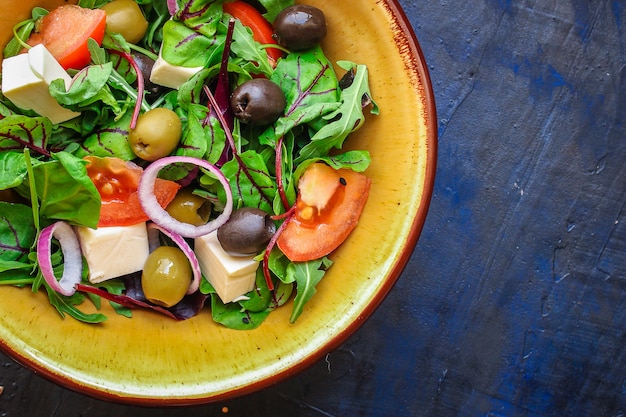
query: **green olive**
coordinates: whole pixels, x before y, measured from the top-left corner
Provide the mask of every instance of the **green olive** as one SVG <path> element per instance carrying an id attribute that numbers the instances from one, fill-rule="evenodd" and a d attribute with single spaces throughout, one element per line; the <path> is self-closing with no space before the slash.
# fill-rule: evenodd
<path id="1" fill-rule="evenodd" d="M 182 124 L 180 119 L 174 111 L 164 108 L 154 108 L 142 114 L 138 117 L 136 127 L 130 131 L 128 139 L 135 156 L 147 161 L 154 161 L 158 159 L 169 155 L 179 144 L 182 133 Z"/>
<path id="2" fill-rule="evenodd" d="M 179 191 L 174 198 L 169 204 L 166 209 L 169 214 L 178 221 L 191 224 L 195 226 L 199 226 L 207 223 L 211 212 L 211 205 L 210 201 L 200 196 L 193 194 L 193 190 L 189 188 L 186 188 Z"/>
<path id="3" fill-rule="evenodd" d="M 144 266 L 141 279 L 142 288 L 145 296 L 149 301 L 157 305 L 165 307 L 170 307 L 181 301 L 188 289 L 192 279 L 192 272 L 190 264 L 184 253 L 178 247 L 160 246 L 149 255 Z"/>
<path id="4" fill-rule="evenodd" d="M 107 29 L 111 32 L 121 34 L 129 43 L 137 43 L 142 39 L 146 32 L 148 27 L 148 23 L 136 1 L 134 0 L 114 0 L 102 7 L 106 14 L 106 21 Z"/>

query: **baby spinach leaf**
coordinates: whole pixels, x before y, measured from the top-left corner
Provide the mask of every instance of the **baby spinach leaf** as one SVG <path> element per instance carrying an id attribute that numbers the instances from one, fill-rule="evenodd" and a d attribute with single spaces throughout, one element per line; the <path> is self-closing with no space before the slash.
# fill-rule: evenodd
<path id="1" fill-rule="evenodd" d="M 50 219 L 66 220 L 70 223 L 95 228 L 98 222 L 101 204 L 100 196 L 95 186 L 88 176 L 85 166 L 86 161 L 66 152 L 61 152 L 53 155 L 53 160 L 39 164 L 33 167 L 34 177 L 38 198 L 40 202 L 40 214 Z"/>
<path id="2" fill-rule="evenodd" d="M 252 312 L 244 309 L 237 303 L 232 303 L 224 304 L 216 294 L 211 295 L 211 311 L 213 319 L 217 322 L 229 328 L 237 330 L 250 330 L 258 327 L 272 311 L 267 309 L 257 312 Z"/>
<path id="3" fill-rule="evenodd" d="M 6 151 L 4 152 L 0 152 L 0 190 L 3 190 L 16 187 L 20 185 L 23 182 L 27 175 L 27 169 L 23 154 L 22 152 Z"/>
<path id="4" fill-rule="evenodd" d="M 116 99 L 111 92 L 107 85 L 113 72 L 113 67 L 111 61 L 101 65 L 92 65 L 80 71 L 74 78 L 69 90 L 66 90 L 63 80 L 59 79 L 52 82 L 49 89 L 52 96 L 62 105 L 76 111 L 80 111 L 94 103 L 100 103 L 114 110 L 118 115 L 121 111 Z"/>
<path id="5" fill-rule="evenodd" d="M 321 161 L 324 162 L 335 169 L 347 168 L 357 172 L 363 172 L 368 168 L 371 162 L 371 157 L 369 152 L 365 150 L 351 150 L 341 154 L 317 157 L 309 159 L 299 164 L 294 174 L 295 182 L 299 179 L 309 165 L 315 162 Z"/>

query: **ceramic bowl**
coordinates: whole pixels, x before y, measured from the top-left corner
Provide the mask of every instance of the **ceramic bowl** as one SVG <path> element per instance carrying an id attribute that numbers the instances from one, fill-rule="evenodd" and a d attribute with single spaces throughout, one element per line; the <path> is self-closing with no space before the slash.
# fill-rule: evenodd
<path id="1" fill-rule="evenodd" d="M 176 405 L 206 403 L 246 394 L 287 378 L 324 357 L 356 331 L 378 306 L 397 280 L 415 245 L 425 220 L 434 182 L 436 147 L 436 120 L 434 100 L 424 58 L 410 25 L 397 2 L 392 0 L 361 0 L 354 2 L 307 0 L 309 4 L 322 8 L 327 15 L 328 35 L 323 46 L 332 61 L 343 59 L 366 64 L 370 71 L 371 90 L 381 110 L 380 116 L 368 116 L 365 126 L 348 140 L 350 148 L 369 149 L 373 161 L 366 174 L 373 180 L 369 200 L 357 227 L 342 247 L 331 255 L 335 263 L 317 288 L 317 292 L 295 324 L 289 324 L 290 305 L 275 311 L 258 329 L 251 331 L 229 330 L 213 322 L 208 311 L 186 321 L 178 322 L 151 312 L 135 311 L 132 319 L 119 316 L 103 307 L 110 319 L 101 325 L 85 325 L 70 318 L 62 319 L 50 305 L 45 294 L 12 287 L 0 287 L 0 348 L 25 367 L 67 388 L 105 400 L 142 405 Z M 4 6 L 0 19 L 1 42 L 6 42 L 13 24 L 28 16 L 32 5 L 49 6 L 65 2 L 49 0 L 22 0 Z"/>

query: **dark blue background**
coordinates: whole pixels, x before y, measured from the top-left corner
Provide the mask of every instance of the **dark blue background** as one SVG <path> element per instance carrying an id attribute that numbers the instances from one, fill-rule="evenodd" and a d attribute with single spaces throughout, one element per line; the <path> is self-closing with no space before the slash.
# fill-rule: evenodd
<path id="1" fill-rule="evenodd" d="M 60 388 L 24 369 L 2 355 L 0 416 L 122 416 L 213 416 L 487 416 L 491 417 L 624 416 L 626 412 L 626 221 L 626 2 L 619 0 L 400 0 L 412 23 L 428 63 L 437 102 L 439 135 L 438 171 L 429 216 L 413 256 L 392 292 L 371 318 L 344 345 L 306 371 L 258 393 L 217 404 L 179 409 L 150 409 L 110 404 Z"/>

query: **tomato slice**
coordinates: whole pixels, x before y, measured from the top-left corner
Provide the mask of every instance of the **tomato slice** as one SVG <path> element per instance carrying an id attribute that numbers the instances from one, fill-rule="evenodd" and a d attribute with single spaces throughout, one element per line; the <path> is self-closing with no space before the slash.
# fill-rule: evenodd
<path id="1" fill-rule="evenodd" d="M 101 197 L 102 203 L 98 227 L 115 226 L 127 226 L 150 220 L 144 212 L 139 201 L 138 190 L 139 180 L 143 172 L 142 168 L 130 162 L 126 162 L 118 158 L 110 157 L 101 158 L 92 156 L 84 157 L 88 161 L 87 172 L 90 178 L 95 185 Z M 180 185 L 172 181 L 157 178 L 155 185 L 154 192 L 160 205 L 165 208 L 175 197 Z"/>
<path id="2" fill-rule="evenodd" d="M 273 44 L 277 44 L 273 38 L 273 28 L 270 22 L 266 20 L 260 12 L 254 6 L 239 0 L 232 2 L 224 3 L 223 8 L 224 12 L 241 21 L 242 25 L 249 27 L 252 31 L 254 39 L 262 45 Z M 272 48 L 266 48 L 269 61 L 274 67 L 277 60 L 284 55 L 280 49 Z"/>
<path id="3" fill-rule="evenodd" d="M 103 41 L 106 25 L 106 13 L 100 9 L 92 9 L 80 7 L 76 5 L 63 5 L 53 10 L 42 18 L 38 32 L 33 33 L 28 42 L 32 46 L 42 43 L 61 65 L 64 69 L 83 69 L 91 60 L 88 48 L 88 39 L 92 37 L 99 45 Z"/>
<path id="4" fill-rule="evenodd" d="M 356 226 L 368 198 L 371 180 L 363 174 L 347 169 L 335 170 L 321 163 L 313 163 L 305 172 L 298 183 L 299 191 L 295 208 L 295 214 L 287 222 L 277 240 L 278 247 L 291 261 L 301 262 L 318 259 L 329 254 L 341 245 Z"/>

